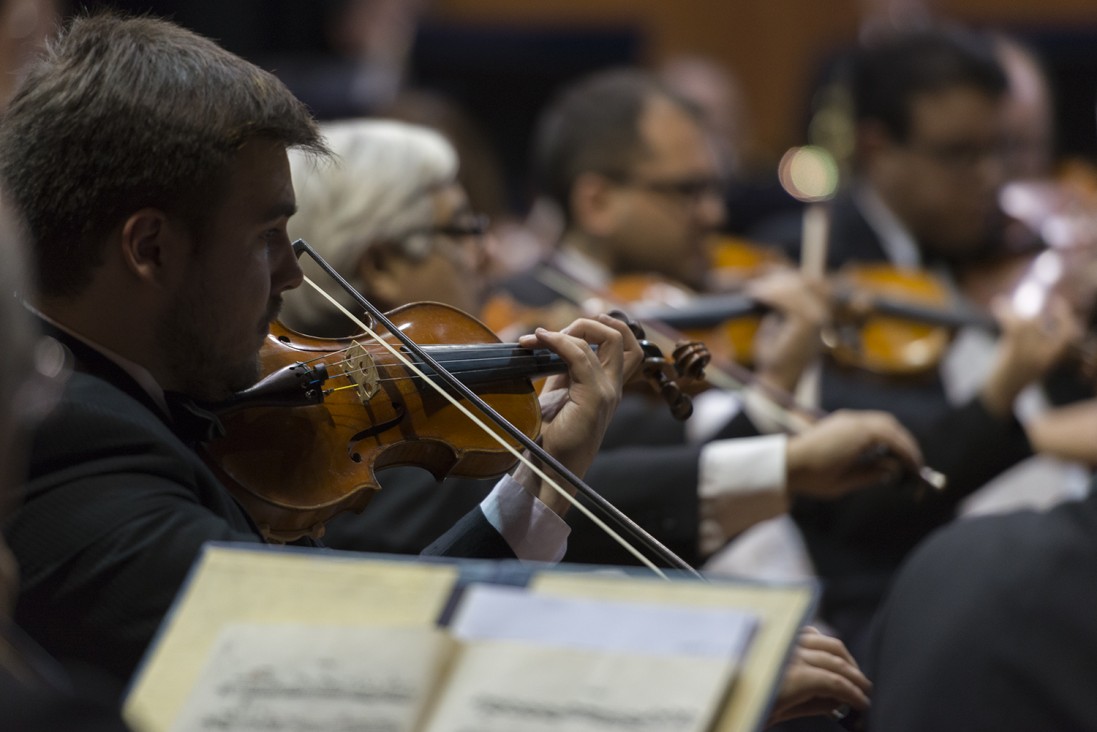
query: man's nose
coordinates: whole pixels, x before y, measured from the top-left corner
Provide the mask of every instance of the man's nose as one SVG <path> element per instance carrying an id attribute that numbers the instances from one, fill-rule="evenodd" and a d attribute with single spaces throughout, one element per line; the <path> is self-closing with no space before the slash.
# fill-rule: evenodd
<path id="1" fill-rule="evenodd" d="M 296 288 L 302 284 L 304 275 L 296 254 L 288 237 L 284 237 L 284 245 L 277 247 L 277 259 L 271 273 L 272 285 L 272 294 L 279 294 L 284 291 Z"/>

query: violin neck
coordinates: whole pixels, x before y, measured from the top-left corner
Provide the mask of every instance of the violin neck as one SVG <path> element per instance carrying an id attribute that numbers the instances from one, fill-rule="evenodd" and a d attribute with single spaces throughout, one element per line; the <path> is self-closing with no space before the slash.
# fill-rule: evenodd
<path id="1" fill-rule="evenodd" d="M 956 329 L 969 326 L 979 328 L 995 334 L 998 330 L 998 326 L 994 318 L 981 313 L 965 309 L 950 309 L 927 306 L 884 298 L 873 298 L 871 308 L 873 315 L 894 317 L 927 325 Z"/>
<path id="2" fill-rule="evenodd" d="M 509 382 L 525 378 L 531 379 L 567 371 L 567 366 L 558 355 L 546 349 L 527 349 L 512 343 L 493 343 L 466 345 L 427 345 L 422 348 L 445 368 L 469 387 Z M 433 369 L 412 359 L 428 377 L 435 377 Z"/>
<path id="3" fill-rule="evenodd" d="M 677 330 L 692 330 L 713 328 L 733 319 L 765 314 L 770 308 L 746 294 L 700 295 L 680 307 L 663 305 L 655 306 L 636 305 L 631 308 L 630 314 L 642 321 L 657 321 Z M 954 329 L 971 325 L 996 333 L 997 325 L 993 318 L 971 310 L 937 308 L 883 297 L 872 298 L 870 310 L 874 315 L 889 316 L 933 326 L 939 326 Z"/>
<path id="4" fill-rule="evenodd" d="M 651 306 L 640 303 L 629 307 L 630 315 L 641 321 L 657 321 L 677 330 L 692 330 L 713 328 L 733 319 L 762 314 L 769 310 L 768 306 L 745 294 L 697 295 L 681 306 L 663 305 L 655 305 Z"/>

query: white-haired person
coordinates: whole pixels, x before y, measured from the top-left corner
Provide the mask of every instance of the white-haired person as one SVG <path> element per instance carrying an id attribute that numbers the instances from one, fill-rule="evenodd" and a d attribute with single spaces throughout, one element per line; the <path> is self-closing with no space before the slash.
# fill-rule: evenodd
<path id="1" fill-rule="evenodd" d="M 470 209 L 467 196 L 457 180 L 458 162 L 456 151 L 442 135 L 432 129 L 391 120 L 359 119 L 326 123 L 321 129 L 335 159 L 319 160 L 290 152 L 289 156 L 298 209 L 287 229 L 292 239 L 303 238 L 361 293 L 384 312 L 411 302 L 438 301 L 474 314 L 478 310 L 483 289 L 481 244 L 487 220 Z M 335 548 L 417 555 L 442 530 L 481 501 L 491 489 L 491 481 L 450 479 L 444 489 L 425 470 L 410 467 L 385 469 L 378 477 L 385 489 L 376 493 L 364 514 L 337 516 L 328 522 L 324 542 Z M 339 337 L 358 333 L 361 329 L 307 284 L 284 296 L 281 320 L 291 328 L 312 336 Z M 305 274 L 354 314 L 361 315 L 361 308 L 307 256 L 300 257 Z"/>
<path id="2" fill-rule="evenodd" d="M 443 302 L 469 313 L 478 312 L 483 289 L 484 251 L 482 245 L 488 221 L 471 210 L 466 193 L 457 181 L 458 159 L 453 147 L 438 133 L 428 128 L 387 120 L 352 120 L 326 124 L 323 133 L 339 160 L 322 160 L 290 154 L 298 210 L 289 227 L 291 237 L 305 239 L 358 290 L 384 311 L 417 300 Z M 314 336 L 344 336 L 360 329 L 308 285 L 286 297 L 282 317 L 287 325 Z M 361 309 L 307 257 L 302 257 L 302 267 L 309 277 L 355 313 Z"/>
<path id="3" fill-rule="evenodd" d="M 288 228 L 291 239 L 303 238 L 355 288 L 384 312 L 417 300 L 443 302 L 468 312 L 477 312 L 482 289 L 480 240 L 487 222 L 470 210 L 465 192 L 457 182 L 457 153 L 441 134 L 427 128 L 391 120 L 357 119 L 324 124 L 321 130 L 336 159 L 320 160 L 290 151 L 289 156 L 298 209 Z M 363 515 L 338 515 L 327 523 L 324 543 L 336 548 L 417 555 L 442 530 L 479 503 L 491 490 L 491 481 L 449 480 L 444 490 L 428 473 L 416 467 L 385 469 L 378 478 L 389 489 L 378 491 Z M 361 329 L 307 284 L 284 296 L 281 320 L 291 328 L 312 336 L 339 337 L 358 333 Z M 356 315 L 362 309 L 307 256 L 300 257 L 304 274 Z"/>

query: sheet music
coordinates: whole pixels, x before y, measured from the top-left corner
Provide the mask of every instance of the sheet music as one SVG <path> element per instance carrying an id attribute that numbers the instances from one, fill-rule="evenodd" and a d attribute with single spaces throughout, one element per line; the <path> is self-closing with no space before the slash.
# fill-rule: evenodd
<path id="1" fill-rule="evenodd" d="M 552 729 L 595 730 L 699 729 L 708 732 L 737 732 L 760 729 L 791 642 L 815 600 L 813 585 L 672 581 L 599 572 L 531 571 L 519 564 L 414 562 L 323 552 L 277 550 L 249 545 L 215 545 L 207 549 L 149 653 L 126 701 L 126 721 L 142 732 L 333 730 L 476 732 Z M 543 604 L 545 596 L 638 605 L 650 617 L 652 606 L 741 612 L 756 620 L 740 665 L 722 657 L 689 656 L 712 639 L 659 639 L 654 646 L 637 644 L 617 625 L 632 625 L 626 608 L 602 604 L 616 619 L 593 636 L 598 648 L 585 647 L 566 638 L 545 638 L 539 643 L 494 640 L 478 634 L 463 642 L 434 627 L 448 599 L 457 600 L 473 583 L 522 584 L 528 572 L 526 592 L 543 597 L 536 602 L 570 617 L 577 609 Z M 701 621 L 655 623 L 701 628 Z M 449 649 L 433 651 L 435 642 Z"/>
<path id="2" fill-rule="evenodd" d="M 199 679 L 171 732 L 413 732 L 453 645 L 443 632 L 429 629 L 311 627 L 302 625 L 227 624 L 218 639 Z"/>
<path id="3" fill-rule="evenodd" d="M 756 615 L 738 610 L 544 596 L 521 588 L 476 584 L 467 588 L 449 630 L 464 643 L 460 661 L 452 673 L 444 695 L 427 728 L 427 732 L 546 732 L 565 729 L 570 732 L 649 731 L 702 732 L 709 729 L 722 704 L 758 622 Z"/>
<path id="4" fill-rule="evenodd" d="M 531 592 L 527 589 L 483 584 L 468 587 L 450 626 L 451 634 L 464 641 L 479 639 L 506 639 L 569 647 L 660 656 L 691 656 L 719 658 L 737 663 L 741 660 L 758 624 L 757 616 L 749 612 L 726 608 L 702 608 L 679 605 L 558 597 Z"/>
<path id="5" fill-rule="evenodd" d="M 726 698 L 736 668 L 730 660 L 680 656 L 649 656 L 486 640 L 467 643 L 445 689 L 445 693 L 424 732 L 623 732 L 707 732 Z"/>

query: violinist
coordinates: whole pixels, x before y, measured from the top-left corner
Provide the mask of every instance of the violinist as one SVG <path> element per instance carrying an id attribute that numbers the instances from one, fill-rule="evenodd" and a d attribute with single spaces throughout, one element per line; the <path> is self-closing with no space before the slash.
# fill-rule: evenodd
<path id="1" fill-rule="evenodd" d="M 216 434 L 218 423 L 197 401 L 219 401 L 257 379 L 259 350 L 284 294 L 303 279 L 285 228 L 296 204 L 285 150 L 297 147 L 322 156 L 327 152 L 310 113 L 277 79 L 212 42 L 164 21 L 106 15 L 77 18 L 30 74 L 9 107 L 0 135 L 0 175 L 26 225 L 40 285 L 34 304 L 43 326 L 72 352 L 76 367 L 57 408 L 36 431 L 30 455 L 26 498 L 7 526 L 6 537 L 23 571 L 16 620 L 48 651 L 63 662 L 97 668 L 123 685 L 130 677 L 205 541 L 261 542 L 260 532 L 195 450 Z M 558 353 L 569 369 L 552 386 L 555 412 L 542 423 L 543 446 L 567 468 L 581 473 L 588 466 L 619 396 L 622 380 L 640 361 L 636 341 L 624 325 L 608 317 L 576 321 L 566 332 L 538 332 L 523 342 Z M 432 550 L 461 556 L 553 558 L 563 553 L 566 533 L 560 498 L 529 470 L 502 479 L 488 499 L 461 519 Z"/>
<path id="2" fill-rule="evenodd" d="M 1097 715 L 1092 692 L 1094 677 L 1085 665 L 1097 652 L 1097 625 L 1090 610 L 1094 604 L 1096 492 L 1091 481 L 1081 500 L 1067 501 L 1043 511 L 1022 511 L 958 522 L 940 531 L 917 547 L 896 578 L 873 624 L 863 661 L 877 671 L 874 706 L 868 718 L 870 728 L 898 732 L 931 728 L 940 731 L 982 729 L 1011 730 L 1092 728 Z M 1025 425 L 1031 442 L 1037 449 L 1069 452 L 1093 466 L 1097 440 L 1097 420 L 1083 411 L 1088 403 L 1080 402 L 1051 410 Z M 1016 64 L 1031 83 L 1039 79 L 1030 59 L 1010 44 L 1005 61 L 1007 69 Z M 1026 132 L 1018 139 L 1040 139 L 1042 113 L 1027 115 L 1037 134 Z M 1047 159 L 1038 145 L 1032 145 L 1027 160 Z M 1019 169 L 1046 176 L 1047 168 L 1025 166 Z"/>
<path id="3" fill-rule="evenodd" d="M 654 273 L 700 287 L 707 264 L 703 243 L 722 221 L 721 172 L 693 108 L 646 73 L 635 70 L 611 70 L 588 77 L 565 89 L 543 114 L 536 134 L 534 164 L 540 192 L 560 210 L 566 228 L 547 265 L 585 286 L 602 287 L 618 274 Z M 839 496 L 863 483 L 861 455 L 869 443 L 902 444 L 907 436 L 893 421 L 878 414 L 842 414 L 790 439 L 782 435 L 761 435 L 732 394 L 714 393 L 696 402 L 696 413 L 683 427 L 643 396 L 627 395 L 589 477 L 608 495 L 646 505 L 633 518 L 663 535 L 674 534 L 686 557 L 702 562 L 745 528 L 784 511 L 790 496 L 806 491 L 819 496 Z M 770 340 L 788 345 L 769 359 L 774 371 L 809 360 L 818 339 L 816 302 L 810 287 L 781 287 L 785 335 Z M 563 296 L 540 278 L 541 266 L 502 284 L 512 297 L 530 305 L 545 305 Z M 593 533 L 577 531 L 568 556 L 620 557 L 619 553 Z M 786 376 L 771 374 L 764 364 L 760 370 L 780 383 Z"/>
<path id="4" fill-rule="evenodd" d="M 959 270 L 985 253 L 999 230 L 998 194 L 1004 181 L 1004 105 L 1008 82 L 987 37 L 960 30 L 897 31 L 868 40 L 835 69 L 851 92 L 855 145 L 851 179 L 830 207 L 827 264 L 832 271 L 851 263 L 884 262 L 903 268 L 925 267 L 954 283 Z M 1045 374 L 1079 331 L 1065 303 L 1053 298 L 1041 318 L 1024 318 L 998 307 L 1001 331 L 982 374 L 955 341 L 938 368 L 925 377 L 899 381 L 827 363 L 821 378 L 820 403 L 823 408 L 874 408 L 890 410 L 916 436 L 928 463 L 949 476 L 949 489 L 933 495 L 878 487 L 828 504 L 801 502 L 793 511 L 824 584 L 823 614 L 855 649 L 894 572 L 909 551 L 933 530 L 950 520 L 961 502 L 988 481 L 1032 454 L 1032 447 L 1013 410 L 1019 392 Z M 797 217 L 772 222 L 754 237 L 782 245 L 791 256 L 798 256 L 801 220 Z"/>

